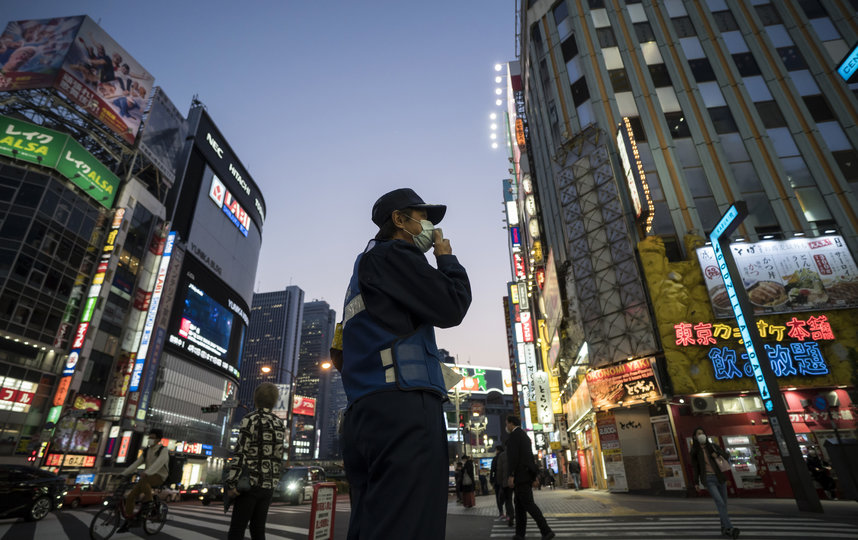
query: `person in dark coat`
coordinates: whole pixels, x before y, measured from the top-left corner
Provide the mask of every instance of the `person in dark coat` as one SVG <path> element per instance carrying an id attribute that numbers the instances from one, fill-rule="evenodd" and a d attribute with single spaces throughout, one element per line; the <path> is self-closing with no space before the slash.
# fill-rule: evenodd
<path id="1" fill-rule="evenodd" d="M 512 508 L 511 493 L 507 496 L 506 482 L 508 467 L 506 463 L 506 457 L 503 446 L 499 444 L 495 446 L 496 451 L 496 455 L 492 460 L 490 474 L 490 480 L 496 495 L 496 502 L 498 510 L 498 520 L 506 520 L 511 524 L 512 518 Z"/>
<path id="2" fill-rule="evenodd" d="M 568 472 L 572 479 L 575 485 L 575 489 L 580 491 L 581 482 L 580 465 L 577 459 L 577 454 L 572 458 L 574 459 L 569 460 L 567 466 Z"/>
<path id="3" fill-rule="evenodd" d="M 475 500 L 476 478 L 474 470 L 474 464 L 472 460 L 469 456 L 462 456 L 465 460 L 462 471 L 461 489 L 463 497 L 463 504 L 466 508 L 475 507 Z"/>
<path id="4" fill-rule="evenodd" d="M 836 484 L 834 480 L 830 475 L 831 467 L 829 463 L 821 459 L 815 449 L 811 449 L 808 453 L 806 464 L 812 476 L 814 481 L 818 482 L 830 499 L 835 499 L 835 488 Z"/>
<path id="5" fill-rule="evenodd" d="M 539 529 L 543 540 L 549 540 L 556 536 L 549 526 L 541 511 L 534 502 L 532 488 L 538 485 L 537 475 L 538 471 L 531 448 L 532 444 L 530 439 L 520 426 L 520 418 L 511 414 L 507 419 L 506 429 L 509 434 L 506 444 L 509 470 L 507 480 L 509 488 L 513 489 L 515 497 L 515 523 L 516 533 L 513 540 L 523 540 L 526 532 L 527 513 L 533 518 Z"/>
<path id="6" fill-rule="evenodd" d="M 719 446 L 710 442 L 702 427 L 697 427 L 694 432 L 691 453 L 694 486 L 698 493 L 704 488 L 708 490 L 714 501 L 719 514 L 722 534 L 729 537 L 738 538 L 740 532 L 738 528 L 732 526 L 727 509 L 727 500 L 726 477 L 718 465 L 719 457 L 729 463 L 729 454 Z"/>

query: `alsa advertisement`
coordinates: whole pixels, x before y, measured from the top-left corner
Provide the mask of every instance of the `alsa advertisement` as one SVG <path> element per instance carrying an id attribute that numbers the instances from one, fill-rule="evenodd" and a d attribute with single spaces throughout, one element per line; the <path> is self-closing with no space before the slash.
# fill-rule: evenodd
<path id="1" fill-rule="evenodd" d="M 95 119 L 100 121 L 130 144 L 134 143 L 139 130 L 145 107 L 154 83 L 154 78 L 88 16 L 71 17 L 10 22 L 0 37 L 0 91 L 42 88 L 55 88 L 84 109 Z"/>

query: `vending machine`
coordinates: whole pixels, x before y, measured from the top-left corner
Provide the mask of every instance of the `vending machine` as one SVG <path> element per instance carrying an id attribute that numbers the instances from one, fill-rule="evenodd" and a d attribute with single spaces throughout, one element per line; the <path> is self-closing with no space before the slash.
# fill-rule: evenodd
<path id="1" fill-rule="evenodd" d="M 722 436 L 725 449 L 730 456 L 733 472 L 733 478 L 737 489 L 743 496 L 751 495 L 753 491 L 763 491 L 766 487 L 763 480 L 759 464 L 759 453 L 754 436 L 750 435 Z"/>

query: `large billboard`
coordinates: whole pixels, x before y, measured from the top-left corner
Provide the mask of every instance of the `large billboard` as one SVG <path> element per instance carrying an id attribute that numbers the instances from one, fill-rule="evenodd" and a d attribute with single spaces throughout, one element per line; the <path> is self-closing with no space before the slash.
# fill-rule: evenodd
<path id="1" fill-rule="evenodd" d="M 238 379 L 241 350 L 247 325 L 249 309 L 238 296 L 222 286 L 200 263 L 189 257 L 185 257 L 176 297 L 177 301 L 173 305 L 169 326 L 166 346 L 231 376 Z"/>
<path id="2" fill-rule="evenodd" d="M 132 145 L 135 141 L 155 78 L 150 74 L 87 15 L 74 17 L 10 22 L 0 37 L 0 91 L 9 90 L 52 87 L 57 89 Z"/>
<path id="3" fill-rule="evenodd" d="M 155 87 L 148 108 L 145 125 L 141 134 L 140 149 L 168 180 L 171 186 L 175 180 L 175 174 L 179 157 L 188 134 L 187 121 L 160 87 Z"/>
<path id="4" fill-rule="evenodd" d="M 858 268 L 842 236 L 833 235 L 813 238 L 795 238 L 783 241 L 772 240 L 755 243 L 734 243 L 730 245 L 740 276 L 756 315 L 858 307 Z M 708 246 L 697 249 L 697 256 L 716 318 L 733 317 L 733 313 L 712 247 Z"/>

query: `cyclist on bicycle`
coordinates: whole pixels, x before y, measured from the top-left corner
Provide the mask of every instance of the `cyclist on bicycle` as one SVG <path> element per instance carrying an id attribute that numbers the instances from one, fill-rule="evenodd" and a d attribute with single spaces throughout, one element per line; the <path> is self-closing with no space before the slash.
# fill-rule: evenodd
<path id="1" fill-rule="evenodd" d="M 136 485 L 130 491 L 125 500 L 127 516 L 132 516 L 137 496 L 142 493 L 144 504 L 152 501 L 153 497 L 152 489 L 161 486 L 169 473 L 169 453 L 162 450 L 161 441 L 163 437 L 163 430 L 152 428 L 148 434 L 148 446 L 134 462 L 122 472 L 122 476 L 129 476 L 134 474 L 141 465 L 145 464 L 145 469 Z M 135 524 L 127 519 L 117 532 L 125 532 Z"/>

